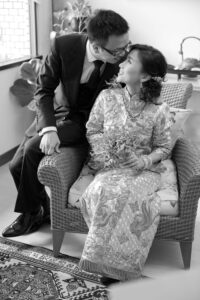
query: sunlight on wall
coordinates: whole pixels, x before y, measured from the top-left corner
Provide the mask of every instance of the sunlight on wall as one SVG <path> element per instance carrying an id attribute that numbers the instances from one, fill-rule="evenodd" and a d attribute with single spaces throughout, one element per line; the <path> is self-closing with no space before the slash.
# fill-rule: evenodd
<path id="1" fill-rule="evenodd" d="M 28 0 L 19 0 L 9 1 L 0 0 L 0 63 L 8 61 L 14 59 L 21 58 L 25 56 L 30 56 L 31 51 L 30 48 L 30 40 L 29 17 L 29 5 Z"/>

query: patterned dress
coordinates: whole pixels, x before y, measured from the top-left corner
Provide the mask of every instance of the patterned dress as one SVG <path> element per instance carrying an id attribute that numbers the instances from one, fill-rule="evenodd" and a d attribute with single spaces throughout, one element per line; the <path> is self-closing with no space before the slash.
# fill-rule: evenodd
<path id="1" fill-rule="evenodd" d="M 168 156 L 171 150 L 170 115 L 168 104 L 159 102 L 155 103 L 147 103 L 139 99 L 136 94 L 131 98 L 126 88 L 115 88 L 102 91 L 94 105 L 87 126 L 87 137 L 91 147 L 91 154 L 88 164 L 96 173 L 94 179 L 86 189 L 80 200 L 81 211 L 89 229 L 79 266 L 86 271 L 99 273 L 105 276 L 121 280 L 126 280 L 136 278 L 140 276 L 146 260 L 155 235 L 159 221 L 160 199 L 156 192 L 159 188 L 160 180 L 161 163 L 154 165 L 149 170 L 139 171 L 129 168 L 120 168 L 120 163 L 131 153 L 135 153 L 138 157 L 155 152 L 160 153 L 162 161 Z"/>

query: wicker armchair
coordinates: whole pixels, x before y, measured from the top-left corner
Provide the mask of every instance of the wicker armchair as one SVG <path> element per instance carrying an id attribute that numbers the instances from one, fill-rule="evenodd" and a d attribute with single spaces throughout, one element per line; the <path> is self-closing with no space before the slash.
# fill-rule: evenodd
<path id="1" fill-rule="evenodd" d="M 75 147 L 61 148 L 61 153 L 44 157 L 39 166 L 38 173 L 39 181 L 50 188 L 51 192 L 51 226 L 53 233 L 53 244 L 54 256 L 58 256 L 65 232 L 87 233 L 88 229 L 79 209 L 75 208 L 69 208 L 67 202 L 68 192 L 71 186 L 78 176 L 80 172 L 88 151 L 86 145 L 80 145 Z M 176 164 L 178 173 L 179 191 L 180 198 L 179 201 L 179 216 L 175 217 L 169 216 L 161 216 L 159 227 L 156 236 L 157 239 L 172 240 L 179 241 L 185 268 L 190 268 L 191 253 L 197 207 L 200 194 L 200 163 L 197 150 L 185 139 L 179 139 L 174 147 L 172 157 Z M 188 100 L 192 92 L 192 85 L 179 83 L 171 84 L 165 83 L 162 89 L 162 98 L 171 106 L 179 108 L 185 108 Z"/>

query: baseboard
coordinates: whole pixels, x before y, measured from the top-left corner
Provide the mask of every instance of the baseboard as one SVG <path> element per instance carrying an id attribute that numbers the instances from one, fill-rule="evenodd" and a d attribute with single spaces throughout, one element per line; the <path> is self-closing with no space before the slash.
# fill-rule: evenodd
<path id="1" fill-rule="evenodd" d="M 15 147 L 6 152 L 1 155 L 0 156 L 0 166 L 1 166 L 7 163 L 11 160 L 15 153 L 18 147 L 18 146 Z"/>

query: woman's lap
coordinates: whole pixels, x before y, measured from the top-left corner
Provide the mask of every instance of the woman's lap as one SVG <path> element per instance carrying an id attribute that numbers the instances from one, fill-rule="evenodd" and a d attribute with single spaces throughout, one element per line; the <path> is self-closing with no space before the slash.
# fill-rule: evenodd
<path id="1" fill-rule="evenodd" d="M 131 176 L 130 172 L 123 172 L 108 171 L 97 175 L 94 180 L 89 186 L 83 195 L 82 200 L 82 212 L 89 227 L 89 233 L 85 245 L 82 258 L 82 262 L 88 260 L 100 268 L 100 272 L 104 273 L 108 272 L 108 266 L 112 267 L 112 272 L 116 269 L 120 269 L 122 278 L 133 277 L 138 277 L 146 259 L 156 231 L 159 220 L 159 198 L 155 192 L 159 188 L 160 175 L 152 172 L 145 172 L 137 177 Z M 120 275 L 109 274 L 115 277 Z"/>
<path id="2" fill-rule="evenodd" d="M 110 200 L 112 202 L 112 196 L 123 198 L 127 197 L 131 200 L 131 195 L 134 199 L 136 195 L 143 195 L 148 194 L 152 192 L 153 193 L 159 189 L 160 183 L 160 174 L 154 172 L 146 171 L 136 176 L 132 175 L 130 171 L 122 170 L 112 170 L 98 173 L 88 187 L 82 196 L 82 198 L 91 198 L 90 205 L 96 205 L 96 202 L 100 194 L 104 192 L 104 197 L 101 197 L 101 201 L 105 203 Z"/>

